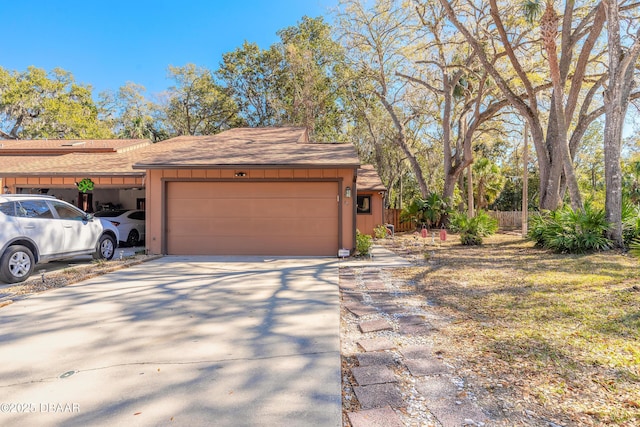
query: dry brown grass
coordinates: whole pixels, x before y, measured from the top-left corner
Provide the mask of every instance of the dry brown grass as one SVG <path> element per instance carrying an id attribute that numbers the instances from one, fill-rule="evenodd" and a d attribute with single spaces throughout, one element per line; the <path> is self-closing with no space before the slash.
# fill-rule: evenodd
<path id="1" fill-rule="evenodd" d="M 486 398 L 498 403 L 506 414 L 526 415 L 533 425 L 548 425 L 547 421 L 568 425 L 601 425 L 640 426 L 640 285 L 638 259 L 614 252 L 583 255 L 559 255 L 535 248 L 516 234 L 503 234 L 486 238 L 483 247 L 463 247 L 454 235 L 445 242 L 432 245 L 430 240 L 407 234 L 385 242 L 389 248 L 416 259 L 418 266 L 395 271 L 397 275 L 416 284 L 421 293 L 443 314 L 453 317 L 455 321 L 442 329 L 438 336 L 438 348 L 460 372 L 488 391 Z"/>

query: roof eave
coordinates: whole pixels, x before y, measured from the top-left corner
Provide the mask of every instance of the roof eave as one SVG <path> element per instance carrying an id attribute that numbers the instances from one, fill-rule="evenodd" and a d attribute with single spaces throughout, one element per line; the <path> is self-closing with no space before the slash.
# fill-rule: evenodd
<path id="1" fill-rule="evenodd" d="M 145 176 L 145 172 L 139 172 L 135 171 L 131 172 L 99 172 L 81 171 L 79 172 L 22 172 L 0 173 L 0 178 L 8 178 L 31 177 L 41 177 L 45 176 L 56 177 L 75 177 L 85 175 L 96 177 L 140 177 Z"/>
<path id="2" fill-rule="evenodd" d="M 336 168 L 360 168 L 360 163 L 338 163 L 316 164 L 195 164 L 191 165 L 173 164 L 141 164 L 134 164 L 131 168 L 138 170 L 174 169 L 235 169 L 239 168 L 256 169 L 313 169 Z"/>
<path id="3" fill-rule="evenodd" d="M 389 191 L 384 187 L 369 187 L 365 188 L 358 186 L 357 189 L 358 192 L 377 192 L 381 191 L 385 192 Z"/>

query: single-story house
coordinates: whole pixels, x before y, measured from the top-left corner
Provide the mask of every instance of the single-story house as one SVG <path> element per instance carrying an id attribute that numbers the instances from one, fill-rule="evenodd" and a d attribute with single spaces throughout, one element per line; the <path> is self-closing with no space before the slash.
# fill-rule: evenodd
<path id="1" fill-rule="evenodd" d="M 305 128 L 288 128 L 232 129 L 213 136 L 181 136 L 148 151 L 148 157 L 132 166 L 137 170 L 146 170 L 147 226 L 147 247 L 150 253 L 173 254 L 245 255 L 336 255 L 341 248 L 352 250 L 355 246 L 356 180 L 360 161 L 352 144 L 310 143 Z"/>
<path id="2" fill-rule="evenodd" d="M 232 129 L 213 136 L 183 136 L 153 144 L 147 140 L 62 141 L 58 140 L 0 141 L 0 190 L 18 193 L 47 193 L 79 205 L 88 211 L 120 207 L 127 209 L 147 209 L 147 251 L 154 254 L 259 255 L 336 255 L 339 249 L 354 250 L 356 226 L 364 233 L 373 233 L 373 227 L 383 223 L 383 196 L 385 189 L 372 166 L 361 167 L 358 157 L 352 144 L 310 142 L 305 128 L 282 128 Z M 90 199 L 82 199 L 77 185 L 88 178 L 94 185 Z"/>
<path id="3" fill-rule="evenodd" d="M 373 235 L 375 226 L 384 225 L 384 196 L 387 191 L 373 165 L 364 165 L 357 171 L 357 228 L 361 233 L 366 234 Z"/>

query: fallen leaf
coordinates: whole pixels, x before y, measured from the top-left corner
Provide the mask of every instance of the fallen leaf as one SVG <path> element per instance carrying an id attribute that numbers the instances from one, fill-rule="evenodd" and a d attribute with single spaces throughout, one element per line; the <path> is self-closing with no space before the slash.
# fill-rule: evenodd
<path id="1" fill-rule="evenodd" d="M 640 408 L 640 403 L 633 401 L 629 399 L 628 399 L 623 402 L 631 407 Z"/>

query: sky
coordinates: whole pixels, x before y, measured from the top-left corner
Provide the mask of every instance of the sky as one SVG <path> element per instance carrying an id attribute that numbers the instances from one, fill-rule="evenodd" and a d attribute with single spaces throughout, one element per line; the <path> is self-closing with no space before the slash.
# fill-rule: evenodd
<path id="1" fill-rule="evenodd" d="M 0 14 L 3 18 L 3 35 L 0 41 L 0 66 L 6 69 L 22 72 L 30 65 L 50 71 L 56 66 L 72 73 L 77 82 L 94 87 L 94 97 L 100 92 L 107 90 L 115 91 L 129 81 L 145 86 L 149 95 L 160 93 L 173 84 L 167 78 L 168 65 L 179 66 L 191 63 L 214 70 L 218 68 L 224 53 L 234 50 L 245 41 L 254 42 L 264 49 L 279 40 L 276 33 L 280 29 L 296 25 L 303 16 L 315 17 L 324 16 L 327 22 L 330 9 L 337 5 L 338 0 L 130 0 L 34 0 L 30 1 L 0 0 Z"/>

